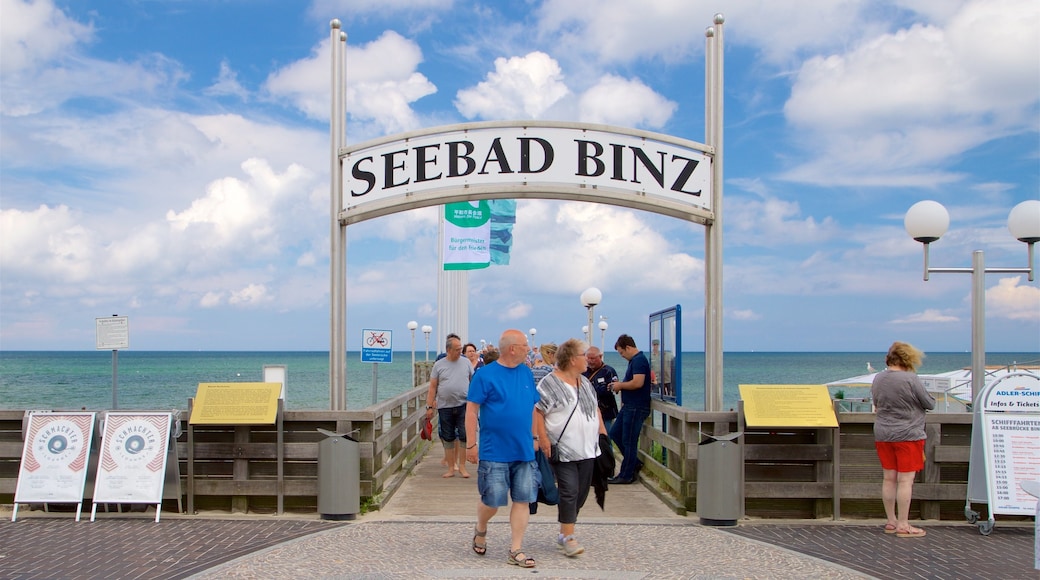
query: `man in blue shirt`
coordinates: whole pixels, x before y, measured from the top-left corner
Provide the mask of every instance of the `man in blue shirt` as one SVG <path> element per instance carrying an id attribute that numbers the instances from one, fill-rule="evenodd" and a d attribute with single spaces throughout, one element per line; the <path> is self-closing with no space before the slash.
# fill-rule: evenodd
<path id="1" fill-rule="evenodd" d="M 512 329 L 504 332 L 499 343 L 500 357 L 473 375 L 468 391 L 466 421 L 466 460 L 478 465 L 477 488 L 480 494 L 472 548 L 477 555 L 484 555 L 487 550 L 486 537 L 488 521 L 511 500 L 509 518 L 511 533 L 511 543 L 507 563 L 530 569 L 536 564 L 521 548 L 529 517 L 529 504 L 537 500 L 535 445 L 537 441 L 533 426 L 535 407 L 540 397 L 535 387 L 531 369 L 524 363 L 529 347 L 525 333 Z"/>
<path id="2" fill-rule="evenodd" d="M 610 437 L 620 449 L 623 459 L 618 475 L 607 480 L 609 484 L 629 484 L 634 482 L 643 464 L 638 458 L 638 442 L 642 426 L 650 413 L 651 400 L 650 377 L 650 364 L 644 353 L 637 348 L 634 339 L 626 334 L 621 334 L 614 346 L 618 353 L 629 362 L 623 381 L 611 383 L 610 387 L 613 392 L 621 394 L 622 407 L 610 431 Z"/>

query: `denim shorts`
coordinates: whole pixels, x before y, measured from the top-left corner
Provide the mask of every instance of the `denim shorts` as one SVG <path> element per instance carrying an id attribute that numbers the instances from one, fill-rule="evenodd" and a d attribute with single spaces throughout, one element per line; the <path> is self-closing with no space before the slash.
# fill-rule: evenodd
<path id="1" fill-rule="evenodd" d="M 537 501 L 538 481 L 540 475 L 536 463 L 531 461 L 499 462 L 480 460 L 478 466 L 477 486 L 482 502 L 485 506 L 496 508 L 506 506 L 510 497 L 514 503 L 531 503 Z"/>
<path id="2" fill-rule="evenodd" d="M 438 432 L 439 437 L 442 443 L 446 447 L 454 447 L 454 442 L 457 440 L 464 444 L 466 443 L 465 419 L 466 413 L 466 404 L 457 407 L 438 409 L 438 417 L 439 421 Z"/>

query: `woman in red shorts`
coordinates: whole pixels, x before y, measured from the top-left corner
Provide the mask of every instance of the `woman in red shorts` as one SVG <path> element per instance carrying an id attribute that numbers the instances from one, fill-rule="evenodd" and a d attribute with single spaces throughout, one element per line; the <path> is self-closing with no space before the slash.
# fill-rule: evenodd
<path id="1" fill-rule="evenodd" d="M 875 444 L 883 471 L 882 498 L 887 518 L 885 531 L 903 538 L 924 537 L 926 532 L 909 524 L 909 513 L 913 483 L 917 472 L 924 468 L 925 412 L 935 408 L 935 400 L 927 391 L 915 372 L 924 357 L 923 353 L 907 343 L 894 342 L 886 355 L 886 369 L 875 376 L 871 389 L 871 393 L 876 412 L 874 427 Z"/>

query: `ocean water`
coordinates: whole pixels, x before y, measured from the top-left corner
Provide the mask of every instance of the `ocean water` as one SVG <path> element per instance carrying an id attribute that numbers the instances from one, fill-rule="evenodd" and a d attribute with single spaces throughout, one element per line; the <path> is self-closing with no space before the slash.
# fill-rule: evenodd
<path id="1" fill-rule="evenodd" d="M 328 352 L 147 352 L 128 350 L 119 352 L 116 379 L 118 409 L 185 410 L 200 382 L 260 382 L 264 365 L 286 365 L 287 382 L 286 407 L 291 410 L 329 410 Z M 111 351 L 0 351 L 0 409 L 112 410 L 113 370 Z M 867 362 L 879 369 L 884 367 L 884 353 L 776 353 L 736 352 L 724 354 L 724 409 L 736 408 L 740 384 L 822 384 L 867 373 Z M 347 353 L 347 407 L 353 409 L 364 408 L 373 402 L 373 382 L 378 400 L 388 399 L 407 390 L 411 379 L 411 351 L 394 352 L 392 363 L 362 363 L 358 352 Z M 704 356 L 700 351 L 681 354 L 683 407 L 703 410 L 704 394 Z M 920 372 L 927 375 L 971 366 L 970 353 L 928 353 Z M 1040 361 L 1040 353 L 986 353 L 988 366 Z M 623 374 L 628 363 L 612 351 L 606 353 L 605 361 Z M 869 389 L 843 388 L 847 398 L 867 396 Z M 417 352 L 415 360 L 425 360 L 424 352 Z"/>

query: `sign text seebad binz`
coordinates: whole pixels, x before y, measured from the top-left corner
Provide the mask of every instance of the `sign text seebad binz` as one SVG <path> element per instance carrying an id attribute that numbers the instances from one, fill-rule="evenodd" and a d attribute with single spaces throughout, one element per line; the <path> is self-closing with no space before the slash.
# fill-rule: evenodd
<path id="1" fill-rule="evenodd" d="M 522 186 L 537 190 L 539 186 L 593 188 L 662 198 L 711 211 L 711 158 L 703 146 L 665 136 L 655 139 L 646 135 L 558 126 L 502 126 L 457 128 L 452 129 L 349 150 L 344 157 L 344 204 L 347 208 L 378 199 L 439 189 L 497 185 Z"/>

